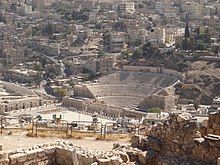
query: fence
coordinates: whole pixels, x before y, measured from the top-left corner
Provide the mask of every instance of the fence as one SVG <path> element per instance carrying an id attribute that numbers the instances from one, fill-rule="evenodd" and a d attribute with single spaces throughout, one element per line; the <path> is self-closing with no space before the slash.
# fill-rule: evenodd
<path id="1" fill-rule="evenodd" d="M 42 119 L 26 121 L 22 121 L 20 118 L 6 117 L 2 117 L 0 120 L 1 133 L 2 135 L 5 130 L 18 130 L 31 132 L 32 136 L 36 136 L 36 137 L 41 135 L 47 136 L 51 134 L 57 134 L 62 135 L 66 137 L 73 137 L 74 132 L 75 133 L 94 133 L 101 136 L 100 137 L 101 139 L 105 139 L 106 135 L 109 134 L 142 134 L 143 132 L 142 130 L 146 128 L 144 125 L 128 123 L 122 125 L 115 122 L 108 122 L 104 124 L 100 123 L 102 122 L 95 121 L 89 122 L 91 121 L 75 121 L 69 122 L 65 120 L 56 119 L 52 120 L 46 119 Z"/>

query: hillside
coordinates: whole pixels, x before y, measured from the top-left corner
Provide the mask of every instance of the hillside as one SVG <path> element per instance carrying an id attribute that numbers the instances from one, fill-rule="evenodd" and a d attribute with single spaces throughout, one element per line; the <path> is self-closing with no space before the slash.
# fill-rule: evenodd
<path id="1" fill-rule="evenodd" d="M 207 62 L 197 61 L 198 62 L 194 62 L 190 63 L 190 70 L 184 73 L 186 77 L 186 79 L 181 83 L 177 85 L 176 84 L 177 91 L 176 89 L 176 93 L 180 95 L 180 99 L 192 100 L 201 104 L 210 104 L 212 103 L 212 99 L 216 96 L 220 96 L 220 69 L 217 65 L 219 64 L 215 63 L 211 63 Z"/>

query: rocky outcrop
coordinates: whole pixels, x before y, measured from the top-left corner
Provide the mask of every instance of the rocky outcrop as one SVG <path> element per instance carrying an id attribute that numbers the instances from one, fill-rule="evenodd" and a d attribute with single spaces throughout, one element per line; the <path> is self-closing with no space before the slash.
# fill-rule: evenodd
<path id="1" fill-rule="evenodd" d="M 218 112 L 212 112 L 214 113 L 210 113 L 209 116 L 209 120 L 204 120 L 201 126 L 200 131 L 203 137 L 208 134 L 211 134 L 220 135 L 220 113 Z"/>
<path id="2" fill-rule="evenodd" d="M 175 165 L 177 164 L 184 165 L 188 164 L 189 165 L 193 164 L 208 165 L 216 164 L 218 157 L 220 157 L 220 136 L 212 134 L 203 133 L 203 138 L 199 132 L 200 128 L 196 121 L 192 117 L 190 114 L 186 113 L 183 114 L 170 114 L 169 118 L 162 123 L 157 123 L 157 125 L 153 126 L 149 136 L 148 137 L 138 136 L 132 137 L 131 141 L 133 146 L 142 151 L 141 155 L 139 155 L 136 159 L 141 162 L 144 162 L 143 153 L 147 157 L 146 155 L 156 155 L 156 159 L 153 157 L 151 157 L 152 160 L 156 160 L 157 164 Z M 205 121 L 203 125 L 207 127 L 212 123 L 220 121 L 220 113 L 210 114 L 209 120 Z M 214 129 L 213 134 L 220 126 L 220 125 L 217 125 L 211 128 Z"/>
<path id="3" fill-rule="evenodd" d="M 192 102 L 190 103 L 199 102 L 200 104 L 204 104 L 207 105 L 212 103 L 212 99 L 220 94 L 220 79 L 216 75 L 212 73 L 208 74 L 207 73 L 195 74 L 189 74 L 191 73 L 187 74 L 185 82 L 178 83 L 175 87 L 176 87 L 176 94 L 180 95 L 179 100 L 180 103 L 187 103 Z"/>

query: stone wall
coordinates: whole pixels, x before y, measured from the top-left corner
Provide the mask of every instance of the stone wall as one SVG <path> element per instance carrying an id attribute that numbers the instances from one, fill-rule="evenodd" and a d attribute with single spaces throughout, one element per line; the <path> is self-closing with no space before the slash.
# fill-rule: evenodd
<path id="1" fill-rule="evenodd" d="M 78 97 L 76 96 L 88 98 L 95 99 L 95 97 L 87 87 L 86 85 L 75 85 L 74 88 L 74 96 Z"/>
<path id="2" fill-rule="evenodd" d="M 149 109 L 154 107 L 158 107 L 164 110 L 170 111 L 170 109 L 174 108 L 175 104 L 176 105 L 178 98 L 179 97 L 175 95 L 175 88 L 171 87 L 167 88 L 166 88 L 153 95 L 148 96 L 140 103 L 139 103 L 138 107 L 142 109 Z"/>
<path id="3" fill-rule="evenodd" d="M 23 95 L 34 96 L 36 96 L 36 94 L 31 90 L 25 87 L 20 86 L 15 84 L 9 83 L 4 83 L 4 88 L 5 88 L 7 92 L 12 93 L 19 93 Z"/>
<path id="4" fill-rule="evenodd" d="M 204 120 L 200 129 L 200 131 L 203 137 L 207 135 L 207 134 L 211 134 L 220 135 L 220 113 L 218 112 L 212 112 L 214 113 L 210 113 L 209 116 L 209 120 Z"/>
<path id="5" fill-rule="evenodd" d="M 183 165 L 199 164 L 200 165 L 213 165 L 217 163 L 217 160 L 220 155 L 220 136 L 212 134 L 204 134 L 202 138 L 200 128 L 196 120 L 194 120 L 190 114 L 184 113 L 186 114 L 170 114 L 169 118 L 162 123 L 158 123 L 152 127 L 148 137 L 144 137 L 136 136 L 132 138 L 132 146 L 136 147 L 144 151 L 150 152 L 157 155 L 158 160 L 157 164 L 176 165 L 176 164 Z M 213 122 L 214 118 L 217 123 L 217 119 L 220 115 L 219 113 L 214 115 L 214 117 L 211 113 L 209 120 L 205 122 L 209 123 Z M 149 157 L 147 154 L 145 157 Z"/>
<path id="6" fill-rule="evenodd" d="M 70 142 L 66 141 L 57 141 L 57 142 L 39 145 L 30 148 L 22 149 L 17 150 L 9 152 L 5 152 L 1 151 L 0 154 L 0 165 L 93 165 L 129 165 L 127 164 L 133 165 L 129 162 L 129 158 L 127 154 L 123 152 L 118 150 L 106 152 L 102 151 L 93 150 L 93 151 L 77 146 Z"/>
<path id="7" fill-rule="evenodd" d="M 177 77 L 179 77 L 181 80 L 183 77 L 183 75 L 181 73 L 174 70 L 168 69 L 166 69 L 162 67 L 156 67 L 140 66 L 130 66 L 126 65 L 128 66 L 123 66 L 123 70 L 134 71 L 145 71 L 154 73 L 158 73 L 159 72 L 164 74 L 171 75 Z"/>

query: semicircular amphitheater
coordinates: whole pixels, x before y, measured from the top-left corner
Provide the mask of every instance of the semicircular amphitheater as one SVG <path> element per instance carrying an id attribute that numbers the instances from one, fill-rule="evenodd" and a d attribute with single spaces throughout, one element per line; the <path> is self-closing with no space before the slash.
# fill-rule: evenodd
<path id="1" fill-rule="evenodd" d="M 87 92 L 95 99 L 103 102 L 108 106 L 118 107 L 123 108 L 130 107 L 128 108 L 138 107 L 145 99 L 147 97 L 160 92 L 165 88 L 169 87 L 176 83 L 181 77 L 175 76 L 172 74 L 154 73 L 150 72 L 132 71 L 118 71 L 116 72 L 100 78 L 97 83 L 85 84 Z"/>

